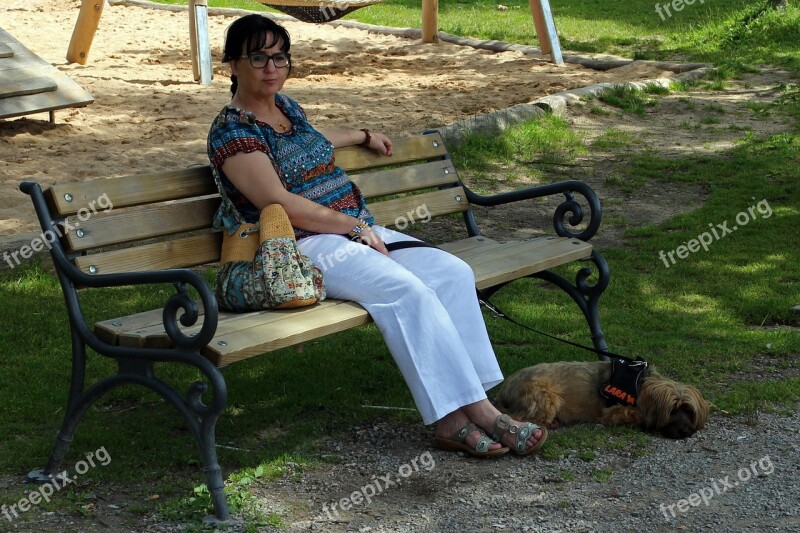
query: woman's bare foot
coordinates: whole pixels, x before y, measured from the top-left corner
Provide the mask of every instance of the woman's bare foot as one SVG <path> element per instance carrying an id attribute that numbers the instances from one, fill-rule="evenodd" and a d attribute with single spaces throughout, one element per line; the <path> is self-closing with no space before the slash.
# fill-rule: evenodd
<path id="1" fill-rule="evenodd" d="M 490 436 L 494 432 L 495 425 L 502 413 L 496 409 L 492 403 L 487 399 L 462 407 L 462 411 L 480 427 L 487 431 Z M 516 451 L 523 454 L 530 451 L 533 448 L 539 446 L 539 442 L 546 438 L 546 434 L 544 430 L 537 427 L 531 433 L 525 444 L 524 451 Z M 517 446 L 517 438 L 514 432 L 507 431 L 502 433 L 500 442 L 515 451 Z M 510 420 L 511 425 L 521 426 L 522 424 L 514 420 Z"/>

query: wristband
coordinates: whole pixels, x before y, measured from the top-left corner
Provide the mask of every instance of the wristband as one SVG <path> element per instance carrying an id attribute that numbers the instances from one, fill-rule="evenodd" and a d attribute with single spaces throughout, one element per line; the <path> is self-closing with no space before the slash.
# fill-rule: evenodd
<path id="1" fill-rule="evenodd" d="M 360 219 L 354 227 L 348 234 L 351 239 L 355 239 L 360 238 L 363 233 L 370 230 L 370 226 Z"/>
<path id="2" fill-rule="evenodd" d="M 359 145 L 363 146 L 369 146 L 369 145 L 371 141 L 371 135 L 369 130 L 365 128 L 361 128 L 363 129 L 359 130 L 365 133 L 365 140 Z"/>

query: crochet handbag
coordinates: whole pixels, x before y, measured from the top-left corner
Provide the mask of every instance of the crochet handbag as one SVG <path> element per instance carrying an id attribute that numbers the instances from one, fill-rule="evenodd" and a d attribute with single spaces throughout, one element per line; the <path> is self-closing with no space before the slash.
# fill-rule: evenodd
<path id="1" fill-rule="evenodd" d="M 233 236 L 224 231 L 220 263 L 224 264 L 217 277 L 217 297 L 222 307 L 236 311 L 252 311 L 264 309 L 283 309 L 310 305 L 325 298 L 325 290 L 321 270 L 297 248 L 294 232 L 287 215 L 280 204 L 272 204 L 262 209 L 258 224 L 241 224 Z"/>

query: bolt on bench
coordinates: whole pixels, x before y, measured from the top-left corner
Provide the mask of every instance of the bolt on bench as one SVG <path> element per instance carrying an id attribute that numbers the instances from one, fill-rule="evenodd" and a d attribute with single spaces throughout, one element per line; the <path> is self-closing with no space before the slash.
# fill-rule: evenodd
<path id="1" fill-rule="evenodd" d="M 215 449 L 215 425 L 227 402 L 227 388 L 219 368 L 247 358 L 294 345 L 370 322 L 368 313 L 353 301 L 327 300 L 306 308 L 237 314 L 218 311 L 212 287 L 191 268 L 218 262 L 222 235 L 212 229 L 212 219 L 220 201 L 208 166 L 167 171 L 53 186 L 43 191 L 37 182 L 22 182 L 20 189 L 30 195 L 43 231 L 64 236 L 52 243 L 51 255 L 62 287 L 70 322 L 73 360 L 71 382 L 65 415 L 46 468 L 29 473 L 30 480 L 45 481 L 58 471 L 82 415 L 94 401 L 119 384 L 141 384 L 160 394 L 184 416 L 198 443 L 217 521 L 230 519 Z M 477 287 L 486 298 L 511 281 L 526 277 L 540 278 L 559 286 L 575 301 L 586 318 L 595 348 L 607 351 L 598 315 L 598 302 L 610 279 L 605 261 L 587 241 L 594 235 L 602 219 L 599 201 L 593 190 L 581 181 L 566 181 L 489 196 L 477 195 L 461 183 L 439 133 L 432 133 L 395 140 L 394 157 L 383 157 L 356 146 L 336 150 L 336 163 L 347 171 L 362 190 L 378 224 L 390 226 L 423 208 L 432 217 L 461 213 L 466 226 L 466 238 L 438 245 L 465 260 L 475 273 Z M 553 215 L 555 235 L 519 241 L 497 241 L 481 236 L 471 206 L 490 206 L 560 194 L 565 196 Z M 177 291 L 166 300 L 164 308 L 87 324 L 79 305 L 79 291 L 95 287 L 172 283 Z M 184 395 L 156 377 L 154 363 L 171 362 L 196 367 L 205 379 L 191 384 Z M 118 371 L 87 387 L 85 381 L 86 346 L 118 362 Z M 549 269 L 575 261 L 589 261 L 597 268 L 597 283 L 587 283 L 592 269 L 586 265 L 578 271 L 574 284 Z M 83 218 L 87 205 L 105 195 L 114 209 Z M 575 194 L 582 196 L 591 212 L 587 218 Z M 190 297 L 189 287 L 198 291 L 199 303 Z"/>

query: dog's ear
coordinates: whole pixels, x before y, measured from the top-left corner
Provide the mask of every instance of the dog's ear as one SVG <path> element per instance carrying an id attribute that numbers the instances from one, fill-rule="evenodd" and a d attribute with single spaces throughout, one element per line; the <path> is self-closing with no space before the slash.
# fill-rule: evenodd
<path id="1" fill-rule="evenodd" d="M 675 383 L 669 380 L 660 379 L 648 379 L 643 382 L 637 401 L 637 406 L 642 414 L 642 423 L 645 429 L 654 430 L 661 429 L 670 423 L 670 419 L 673 411 L 678 406 L 678 397 L 676 393 Z"/>
<path id="2" fill-rule="evenodd" d="M 687 385 L 683 392 L 684 399 L 688 408 L 691 409 L 693 426 L 698 430 L 703 428 L 707 421 L 710 411 L 710 405 L 702 396 L 699 390 L 692 386 Z"/>

